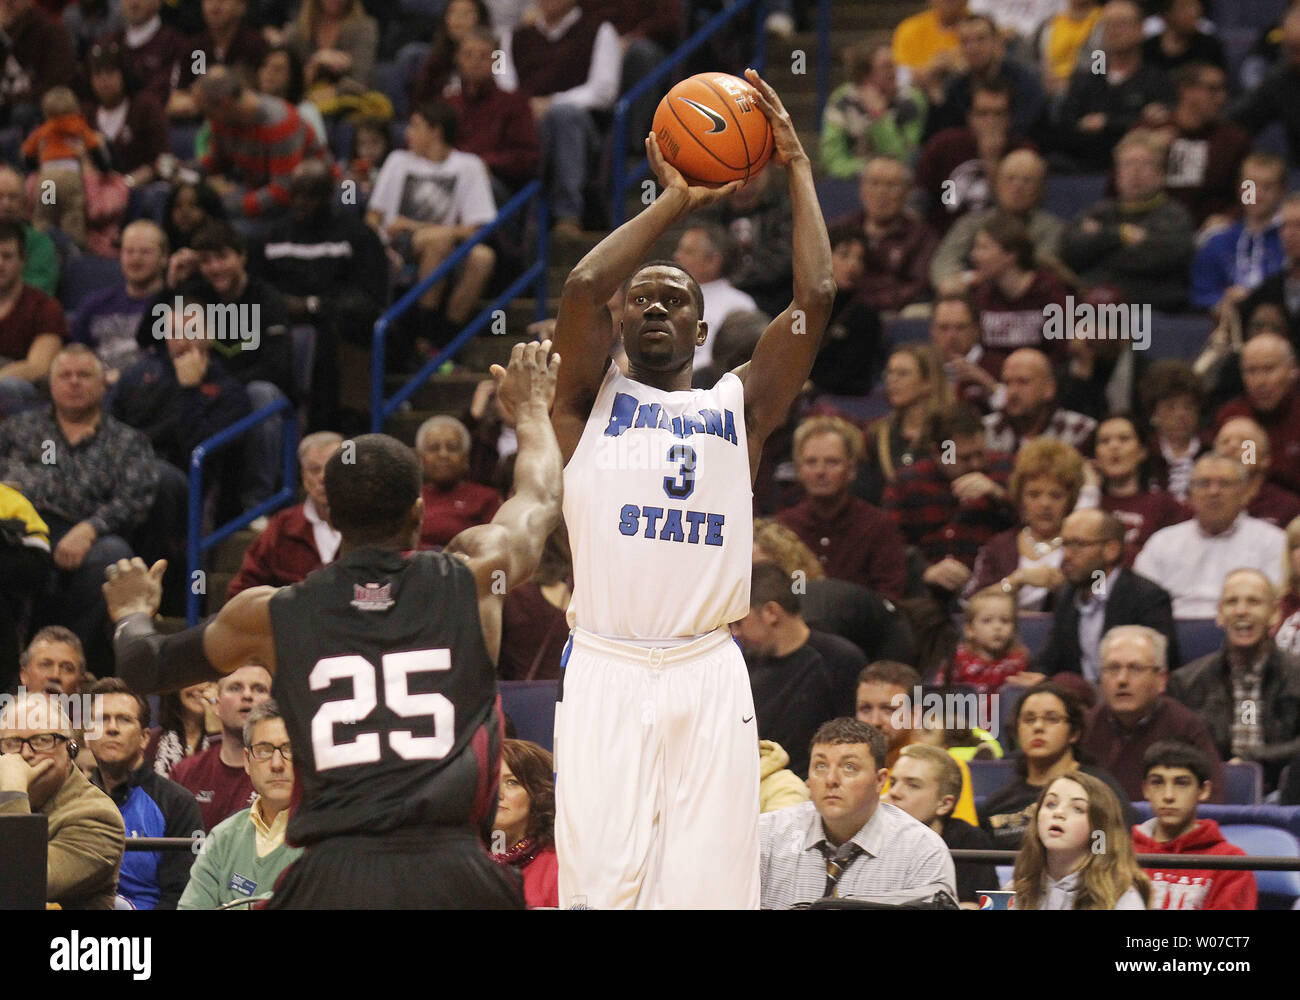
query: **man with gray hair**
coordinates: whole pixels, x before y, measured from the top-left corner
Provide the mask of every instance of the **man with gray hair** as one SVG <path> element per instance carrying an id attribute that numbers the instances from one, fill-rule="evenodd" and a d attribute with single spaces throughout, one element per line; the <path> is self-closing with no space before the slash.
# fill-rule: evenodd
<path id="1" fill-rule="evenodd" d="M 1219 601 L 1220 586 L 1229 572 L 1243 567 L 1259 570 L 1276 588 L 1282 581 L 1286 544 L 1286 532 L 1247 514 L 1248 473 L 1239 460 L 1212 454 L 1200 458 L 1194 467 L 1188 498 L 1194 518 L 1156 531 L 1148 540 L 1134 562 L 1133 570 L 1163 587 L 1172 596 L 1174 619 L 1214 617 Z"/>
<path id="2" fill-rule="evenodd" d="M 1224 404 L 1216 418 L 1217 428 L 1233 417 L 1246 416 L 1255 420 L 1267 432 L 1273 461 L 1269 473 L 1270 481 L 1293 493 L 1300 492 L 1300 372 L 1292 342 L 1276 333 L 1259 333 L 1246 341 L 1241 350 L 1240 367 L 1245 394 Z"/>
<path id="3" fill-rule="evenodd" d="M 244 766 L 257 797 L 251 806 L 225 819 L 212 830 L 190 872 L 190 877 L 177 909 L 212 909 L 238 900 L 269 895 L 281 873 L 301 855 L 303 849 L 285 844 L 285 834 L 295 792 L 293 753 L 285 724 L 276 702 L 269 699 L 250 710 L 242 728 Z"/>
<path id="4" fill-rule="evenodd" d="M 88 780 L 74 763 L 78 750 L 78 734 L 57 696 L 42 692 L 22 694 L 0 706 L 0 816 L 43 813 L 48 821 L 47 901 L 68 909 L 113 909 L 120 865 L 124 850 L 123 818 L 111 799 Z"/>
<path id="5" fill-rule="evenodd" d="M 339 547 L 342 535 L 330 524 L 328 499 L 324 487 L 324 468 L 329 459 L 342 445 L 343 437 L 334 431 L 322 431 L 305 436 L 298 446 L 298 456 L 305 499 L 303 503 L 281 510 L 271 517 L 265 529 L 247 550 L 239 570 L 228 586 L 227 600 L 246 589 L 257 586 L 286 586 L 300 581 L 313 571 L 333 561 Z"/>
<path id="6" fill-rule="evenodd" d="M 1256 569 L 1235 569 L 1224 577 L 1216 621 L 1226 634 L 1223 647 L 1180 668 L 1171 676 L 1170 693 L 1208 723 L 1217 752 L 1231 763 L 1246 760 L 1259 761 L 1263 767 L 1266 791 L 1276 786 L 1282 768 L 1300 753 L 1300 660 L 1279 650 L 1269 635 L 1276 609 L 1278 589 L 1272 579 Z"/>
<path id="7" fill-rule="evenodd" d="M 1121 625 L 1107 631 L 1100 644 L 1102 700 L 1089 712 L 1084 738 L 1080 745 L 1094 756 L 1098 764 L 1113 776 L 1132 801 L 1141 801 L 1145 773 L 1143 762 L 1145 751 L 1157 741 L 1168 740 L 1194 745 L 1214 763 L 1214 801 L 1221 801 L 1223 788 L 1221 764 L 1207 723 L 1194 712 L 1165 694 L 1169 677 L 1166 637 L 1154 629 L 1140 625 Z"/>
<path id="8" fill-rule="evenodd" d="M 419 543 L 422 549 L 440 548 L 462 531 L 491 521 L 502 502 L 496 490 L 468 479 L 471 436 L 466 427 L 454 417 L 439 414 L 426 420 L 417 431 L 415 450 L 422 464 L 423 482 L 422 494 L 424 507 Z"/>
<path id="9" fill-rule="evenodd" d="M 76 634 L 63 626 L 53 625 L 41 629 L 34 635 L 19 659 L 19 685 L 29 691 L 68 695 L 78 695 L 85 680 L 86 662 L 82 644 Z"/>

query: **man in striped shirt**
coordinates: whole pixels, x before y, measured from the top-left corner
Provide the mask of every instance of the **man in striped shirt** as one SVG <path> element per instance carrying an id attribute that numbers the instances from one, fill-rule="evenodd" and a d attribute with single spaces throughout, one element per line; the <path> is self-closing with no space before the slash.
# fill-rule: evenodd
<path id="1" fill-rule="evenodd" d="M 315 158 L 329 162 L 328 152 L 294 106 L 281 99 L 252 91 L 223 66 L 212 67 L 198 85 L 199 107 L 213 129 L 210 149 L 200 162 L 232 217 L 260 218 L 279 214 L 290 206 L 290 174 L 301 161 Z"/>

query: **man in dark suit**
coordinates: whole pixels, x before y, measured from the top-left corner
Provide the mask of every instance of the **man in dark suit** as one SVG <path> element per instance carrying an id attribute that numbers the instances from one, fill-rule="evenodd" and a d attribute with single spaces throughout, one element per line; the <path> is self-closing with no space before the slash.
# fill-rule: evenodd
<path id="1" fill-rule="evenodd" d="M 1180 663 L 1173 623 L 1170 595 L 1157 584 L 1121 566 L 1124 549 L 1124 527 L 1114 515 L 1101 509 L 1086 509 L 1071 514 L 1062 525 L 1064 555 L 1061 570 L 1067 581 L 1054 598 L 1055 615 L 1045 649 L 1037 660 L 1036 669 L 1047 675 L 1063 672 L 1081 673 L 1093 685 L 1100 683 L 1100 642 L 1105 633 L 1119 625 L 1144 625 L 1154 629 L 1168 639 L 1168 660 L 1171 666 Z"/>

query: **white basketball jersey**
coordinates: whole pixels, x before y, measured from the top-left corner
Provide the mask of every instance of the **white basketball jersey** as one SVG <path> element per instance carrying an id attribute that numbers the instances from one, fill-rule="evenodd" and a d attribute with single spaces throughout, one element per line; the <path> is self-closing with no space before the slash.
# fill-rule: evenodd
<path id="1" fill-rule="evenodd" d="M 645 639 L 697 636 L 739 619 L 748 614 L 752 555 L 752 497 L 742 381 L 728 372 L 713 389 L 665 392 L 628 379 L 611 363 L 577 448 L 564 471 L 564 514 L 572 549 L 575 586 L 568 614 L 569 623 L 606 637 Z"/>

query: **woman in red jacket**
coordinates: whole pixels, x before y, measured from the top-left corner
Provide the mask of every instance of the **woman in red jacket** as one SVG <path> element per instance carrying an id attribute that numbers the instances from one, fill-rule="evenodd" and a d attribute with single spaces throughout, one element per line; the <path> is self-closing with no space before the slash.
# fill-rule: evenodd
<path id="1" fill-rule="evenodd" d="M 508 739 L 503 742 L 498 804 L 492 843 L 493 861 L 517 867 L 523 877 L 525 901 L 528 908 L 558 907 L 558 870 L 553 831 L 555 812 L 552 754 L 537 744 L 521 740 Z"/>

